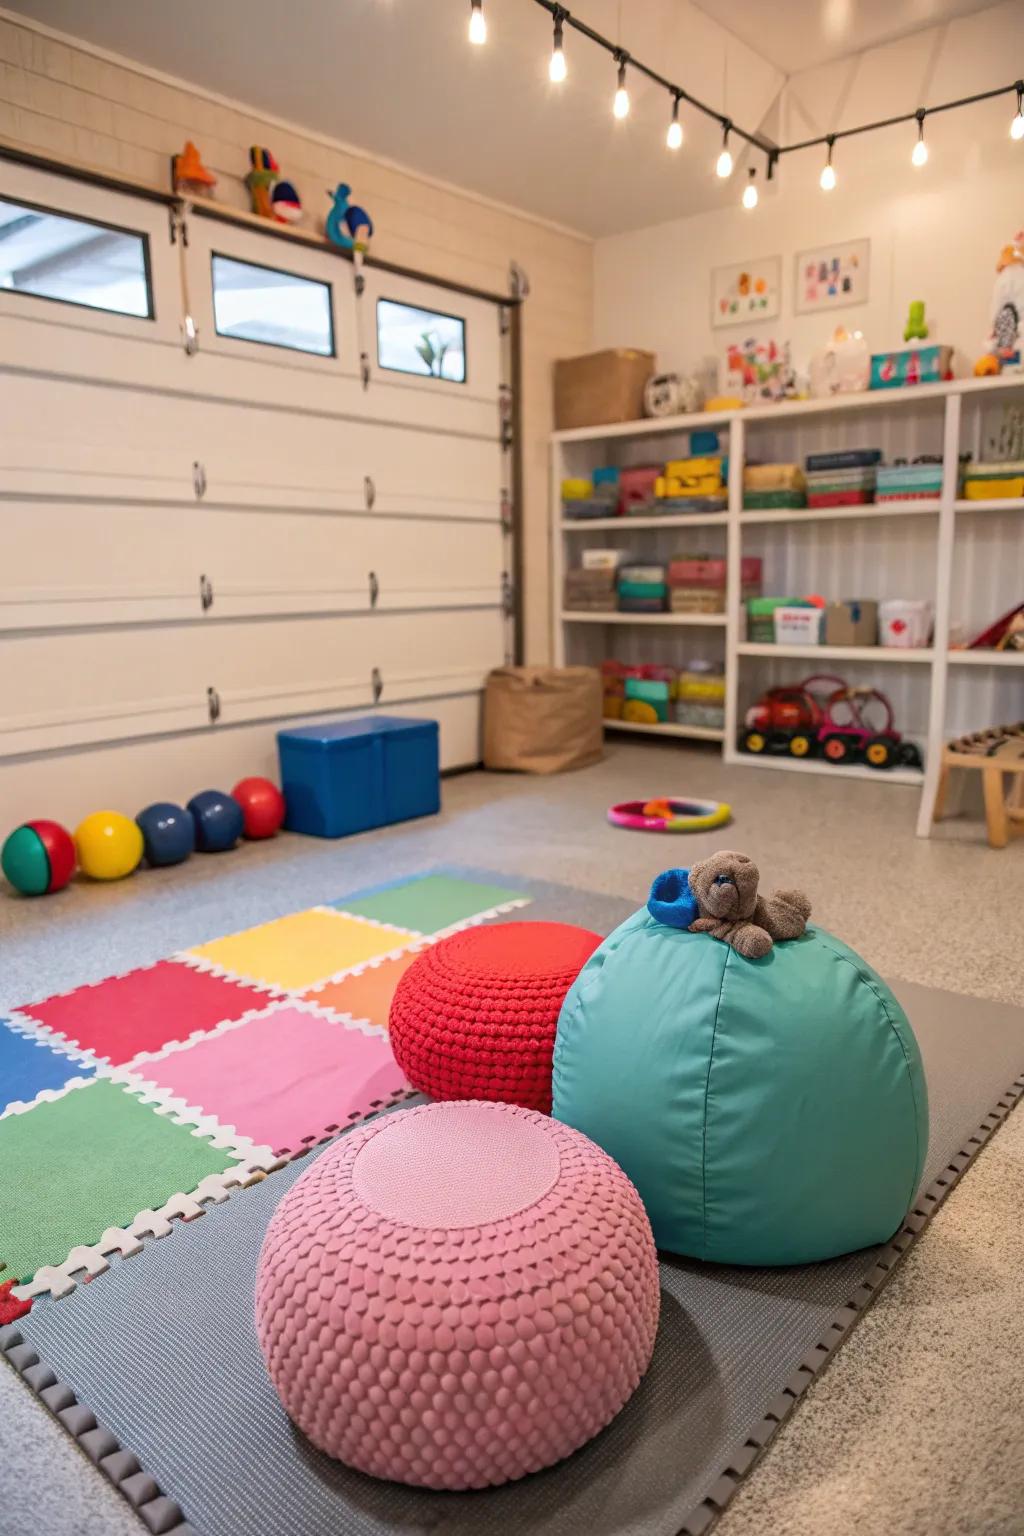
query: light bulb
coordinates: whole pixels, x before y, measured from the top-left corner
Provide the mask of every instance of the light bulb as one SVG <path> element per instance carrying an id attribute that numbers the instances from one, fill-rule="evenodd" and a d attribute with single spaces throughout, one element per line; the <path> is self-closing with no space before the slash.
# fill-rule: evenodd
<path id="1" fill-rule="evenodd" d="M 674 97 L 672 117 L 666 135 L 666 142 L 668 149 L 677 150 L 683 145 L 683 129 L 678 117 L 679 109 L 679 96 Z"/>
<path id="2" fill-rule="evenodd" d="M 486 43 L 487 37 L 487 25 L 482 9 L 482 0 L 471 0 L 471 14 L 469 24 L 469 41 L 476 45 L 482 45 Z"/>
<path id="3" fill-rule="evenodd" d="M 830 191 L 835 188 L 837 179 L 836 174 L 832 166 L 828 164 L 822 170 L 820 177 L 820 188 L 825 191 Z"/>
<path id="4" fill-rule="evenodd" d="M 549 63 L 549 78 L 552 83 L 561 83 L 567 78 L 567 68 L 563 48 L 563 22 L 560 14 L 556 14 L 554 24 L 553 49 Z"/>
<path id="5" fill-rule="evenodd" d="M 742 205 L 746 210 L 751 211 L 757 207 L 759 200 L 759 195 L 755 180 L 756 172 L 752 167 L 750 173 L 750 179 L 742 194 Z"/>
<path id="6" fill-rule="evenodd" d="M 628 91 L 625 84 L 626 76 L 626 70 L 625 61 L 619 63 L 618 74 L 618 82 L 613 105 L 614 116 L 618 119 L 623 119 L 628 116 L 630 109 L 630 100 Z"/>
<path id="7" fill-rule="evenodd" d="M 1019 141 L 1024 139 L 1024 112 L 1019 110 L 1012 120 L 1010 128 L 1010 136 L 1012 140 Z"/>
<path id="8" fill-rule="evenodd" d="M 923 138 L 918 140 L 913 149 L 911 158 L 912 164 L 916 167 L 920 167 L 926 164 L 928 160 L 929 154 L 927 146 Z"/>
<path id="9" fill-rule="evenodd" d="M 716 163 L 716 173 L 719 178 L 726 179 L 731 175 L 733 168 L 733 161 L 731 153 L 726 147 L 721 152 Z"/>

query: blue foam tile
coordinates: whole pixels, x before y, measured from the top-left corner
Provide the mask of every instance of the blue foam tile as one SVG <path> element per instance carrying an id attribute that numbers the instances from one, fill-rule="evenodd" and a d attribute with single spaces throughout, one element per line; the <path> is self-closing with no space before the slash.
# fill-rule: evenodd
<path id="1" fill-rule="evenodd" d="M 96 1066 L 82 1063 L 39 1040 L 21 1034 L 12 1029 L 7 1020 L 0 1019 L 0 1114 L 15 1102 L 30 1103 L 42 1090 L 60 1090 L 72 1079 L 93 1076 Z"/>

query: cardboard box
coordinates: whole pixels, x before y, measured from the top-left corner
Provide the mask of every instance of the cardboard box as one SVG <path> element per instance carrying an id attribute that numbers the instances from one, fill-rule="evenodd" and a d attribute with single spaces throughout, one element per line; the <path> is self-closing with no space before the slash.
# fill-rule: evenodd
<path id="1" fill-rule="evenodd" d="M 825 610 L 824 629 L 824 644 L 838 646 L 870 646 L 878 643 L 878 601 L 859 599 L 828 603 Z"/>
<path id="2" fill-rule="evenodd" d="M 556 430 L 616 423 L 642 419 L 644 388 L 650 375 L 656 371 L 656 358 L 654 354 L 633 349 L 614 349 L 575 358 L 556 360 L 554 382 Z"/>

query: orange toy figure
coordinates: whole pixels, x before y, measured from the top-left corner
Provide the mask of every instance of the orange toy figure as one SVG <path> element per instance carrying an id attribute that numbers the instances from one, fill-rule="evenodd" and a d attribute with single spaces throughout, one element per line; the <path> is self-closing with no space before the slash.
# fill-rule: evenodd
<path id="1" fill-rule="evenodd" d="M 251 146 L 249 154 L 251 168 L 246 176 L 245 181 L 250 195 L 252 210 L 256 215 L 269 219 L 275 219 L 272 203 L 272 189 L 280 174 L 280 168 L 275 158 L 268 149 L 257 146 Z"/>
<path id="2" fill-rule="evenodd" d="M 975 363 L 974 374 L 980 376 L 996 375 L 1006 366 L 1019 366 L 1024 335 L 1024 230 L 1020 230 L 1001 251 L 996 266 L 997 276 L 992 299 L 992 325 L 988 351 Z"/>
<path id="3" fill-rule="evenodd" d="M 210 196 L 217 181 L 216 176 L 206 168 L 196 145 L 190 140 L 185 143 L 183 151 L 173 157 L 173 190 L 189 196 Z"/>

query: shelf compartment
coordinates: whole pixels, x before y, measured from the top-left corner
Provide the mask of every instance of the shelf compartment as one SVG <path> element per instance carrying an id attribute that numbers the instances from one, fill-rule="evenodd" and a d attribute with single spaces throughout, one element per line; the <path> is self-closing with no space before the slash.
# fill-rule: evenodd
<path id="1" fill-rule="evenodd" d="M 807 758 L 799 760 L 780 756 L 756 756 L 752 754 L 737 753 L 728 759 L 729 766 L 748 766 L 789 772 L 820 774 L 831 777 L 854 778 L 882 783 L 921 786 L 924 778 L 922 770 L 910 768 L 874 769 L 862 764 L 835 765 L 821 759 Z"/>
<path id="2" fill-rule="evenodd" d="M 594 519 L 562 519 L 559 525 L 562 532 L 571 533 L 585 531 L 623 531 L 627 529 L 698 528 L 726 526 L 729 517 L 726 511 L 706 514 L 686 515 L 682 514 L 645 517 L 618 517 Z"/>
<path id="3" fill-rule="evenodd" d="M 834 521 L 847 521 L 919 515 L 937 515 L 940 509 L 938 497 L 917 500 L 844 506 L 811 508 L 783 508 L 740 512 L 740 524 L 800 523 L 823 520 Z"/>
<path id="4" fill-rule="evenodd" d="M 688 626 L 693 627 L 725 627 L 727 617 L 723 614 L 642 613 L 637 614 L 627 613 L 577 612 L 563 610 L 560 615 L 561 622 L 569 623 Z"/>
<path id="5" fill-rule="evenodd" d="M 739 656 L 756 657 L 795 657 L 813 662 L 820 659 L 858 661 L 881 661 L 887 663 L 930 663 L 935 653 L 933 648 L 905 648 L 878 646 L 857 646 L 847 647 L 827 645 L 783 645 L 771 643 L 742 642 L 737 648 Z"/>
<path id="6" fill-rule="evenodd" d="M 604 719 L 604 725 L 607 730 L 656 736 L 674 737 L 717 742 L 723 742 L 725 733 L 723 729 L 694 726 L 670 722 L 654 724 L 611 719 Z"/>

